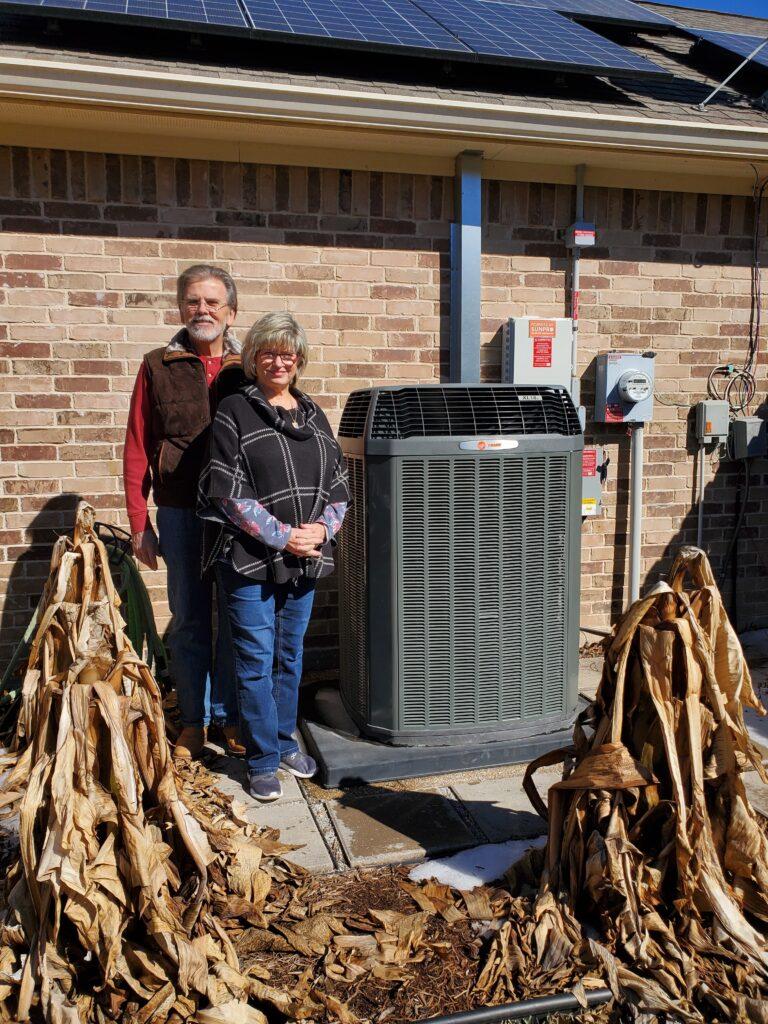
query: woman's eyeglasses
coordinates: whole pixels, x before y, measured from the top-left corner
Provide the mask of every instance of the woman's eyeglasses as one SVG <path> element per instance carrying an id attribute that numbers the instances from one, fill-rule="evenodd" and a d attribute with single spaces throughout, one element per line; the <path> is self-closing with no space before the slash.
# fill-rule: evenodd
<path id="1" fill-rule="evenodd" d="M 260 361 L 267 363 L 275 363 L 279 358 L 285 366 L 290 366 L 295 363 L 298 357 L 297 353 L 292 353 L 265 351 L 260 351 L 258 354 Z"/>

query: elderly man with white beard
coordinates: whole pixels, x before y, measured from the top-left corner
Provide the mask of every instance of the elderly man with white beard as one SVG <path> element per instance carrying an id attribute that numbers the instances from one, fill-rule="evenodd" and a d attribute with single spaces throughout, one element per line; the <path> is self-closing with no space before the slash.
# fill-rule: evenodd
<path id="1" fill-rule="evenodd" d="M 182 726 L 173 755 L 180 760 L 196 757 L 204 749 L 207 726 L 218 729 L 218 736 L 230 753 L 243 754 L 238 735 L 238 715 L 231 641 L 226 616 L 220 614 L 215 651 L 213 637 L 213 578 L 201 578 L 203 523 L 196 515 L 198 478 L 207 454 L 209 428 L 221 399 L 238 389 L 243 380 L 239 347 L 230 330 L 237 312 L 237 291 L 231 276 L 219 267 L 202 264 L 187 268 L 177 280 L 177 300 L 183 327 L 166 346 L 149 352 L 142 361 L 131 400 L 124 452 L 124 485 L 134 553 L 141 563 L 156 570 L 158 554 L 166 562 L 168 599 L 172 618 L 168 639 L 173 679 Z M 147 508 L 150 491 L 156 504 L 157 535 L 152 525 Z"/>

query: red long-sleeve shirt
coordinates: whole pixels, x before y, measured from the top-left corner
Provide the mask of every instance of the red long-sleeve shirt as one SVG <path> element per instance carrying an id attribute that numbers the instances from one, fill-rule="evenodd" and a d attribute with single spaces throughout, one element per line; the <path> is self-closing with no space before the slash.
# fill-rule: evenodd
<path id="1" fill-rule="evenodd" d="M 148 516 L 147 505 L 151 487 L 151 458 L 161 438 L 155 437 L 152 427 L 151 384 L 143 362 L 136 379 L 129 410 L 123 461 L 124 488 L 131 533 L 138 533 L 150 528 L 152 524 Z M 222 365 L 222 356 L 199 356 L 204 365 L 209 390 L 217 377 Z"/>

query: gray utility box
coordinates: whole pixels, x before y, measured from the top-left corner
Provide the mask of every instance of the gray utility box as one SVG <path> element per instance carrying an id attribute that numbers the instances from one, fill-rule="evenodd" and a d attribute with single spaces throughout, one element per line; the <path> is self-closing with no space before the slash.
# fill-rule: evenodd
<path id="1" fill-rule="evenodd" d="M 364 735 L 397 744 L 440 745 L 476 737 L 478 741 L 539 737 L 546 749 L 547 734 L 571 724 L 577 703 L 580 575 L 581 482 L 583 437 L 575 408 L 566 388 L 493 384 L 390 387 L 357 391 L 349 395 L 338 434 L 348 462 L 353 502 L 340 535 L 340 689 L 345 708 Z"/>
<path id="2" fill-rule="evenodd" d="M 730 411 L 729 402 L 722 400 L 708 400 L 701 400 L 695 407 L 696 411 L 695 426 L 697 440 L 702 444 L 713 440 L 722 443 L 727 441 L 730 428 Z"/>
<path id="3" fill-rule="evenodd" d="M 596 358 L 595 421 L 609 423 L 628 423 L 649 422 L 653 415 L 654 371 L 654 353 L 628 353 L 621 350 L 598 354 Z"/>
<path id="4" fill-rule="evenodd" d="M 735 418 L 731 423 L 732 439 L 732 458 L 739 459 L 762 457 L 766 455 L 766 422 L 758 417 L 747 417 L 743 416 Z"/>
<path id="5" fill-rule="evenodd" d="M 567 318 L 517 317 L 508 319 L 503 328 L 502 377 L 503 382 L 519 385 L 549 385 L 571 387 L 571 361 L 573 330 L 573 321 Z"/>

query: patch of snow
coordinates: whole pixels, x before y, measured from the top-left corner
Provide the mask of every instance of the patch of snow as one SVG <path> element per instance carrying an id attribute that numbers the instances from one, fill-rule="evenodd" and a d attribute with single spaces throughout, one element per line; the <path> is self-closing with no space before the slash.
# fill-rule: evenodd
<path id="1" fill-rule="evenodd" d="M 409 879 L 416 881 L 432 879 L 460 890 L 467 891 L 501 878 L 510 866 L 517 862 L 530 848 L 541 848 L 546 845 L 546 836 L 533 839 L 513 840 L 496 844 L 486 844 L 459 852 L 448 857 L 430 860 L 418 865 L 409 872 Z"/>

